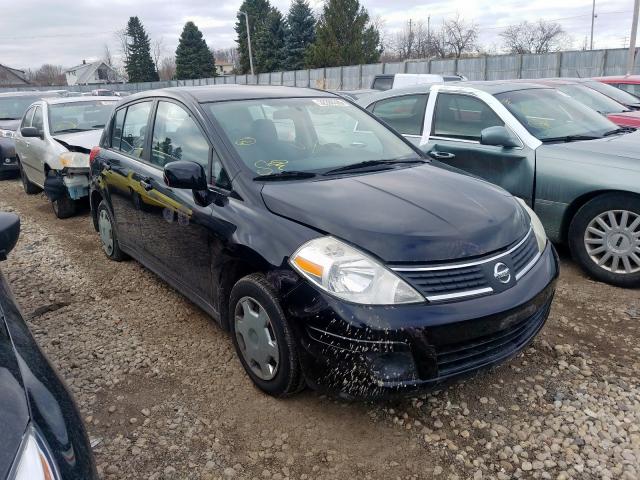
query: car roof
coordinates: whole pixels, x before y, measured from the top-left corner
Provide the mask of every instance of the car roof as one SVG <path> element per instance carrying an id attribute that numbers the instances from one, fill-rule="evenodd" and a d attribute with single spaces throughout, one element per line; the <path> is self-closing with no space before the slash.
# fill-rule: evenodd
<path id="1" fill-rule="evenodd" d="M 4 92 L 0 93 L 0 97 L 34 97 L 38 98 L 43 97 L 59 97 L 61 91 L 59 90 L 57 91 L 28 91 L 8 92 Z"/>
<path id="2" fill-rule="evenodd" d="M 610 76 L 596 77 L 593 79 L 605 82 L 609 81 L 613 81 L 624 82 L 633 84 L 640 83 L 640 75 L 620 75 L 616 76 Z"/>
<path id="3" fill-rule="evenodd" d="M 120 98 L 111 96 L 79 96 L 75 97 L 65 97 L 43 98 L 42 101 L 50 105 L 61 104 L 65 104 L 85 102 L 96 101 L 108 101 L 116 103 L 120 101 Z"/>
<path id="4" fill-rule="evenodd" d="M 336 97 L 334 93 L 316 89 L 284 86 L 248 85 L 230 84 L 226 85 L 218 85 L 187 87 L 173 87 L 156 90 L 151 90 L 137 93 L 126 97 L 126 102 L 128 103 L 137 99 L 161 96 L 179 99 L 189 99 L 194 100 L 198 103 L 238 100 L 277 98 L 316 97 Z"/>
<path id="5" fill-rule="evenodd" d="M 451 87 L 455 86 L 463 88 L 468 87 L 475 89 L 484 91 L 493 95 L 510 91 L 534 89 L 544 89 L 550 87 L 528 81 L 495 80 L 497 81 L 480 81 L 438 82 L 419 84 L 408 87 L 388 90 L 367 96 L 362 99 L 362 103 L 358 101 L 360 105 L 369 105 L 383 99 L 407 95 L 428 93 L 433 85 L 442 85 L 447 87 Z"/>

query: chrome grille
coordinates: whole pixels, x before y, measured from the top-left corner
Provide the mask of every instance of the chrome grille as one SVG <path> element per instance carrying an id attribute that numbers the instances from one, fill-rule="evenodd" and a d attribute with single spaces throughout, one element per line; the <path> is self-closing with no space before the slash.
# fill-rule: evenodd
<path id="1" fill-rule="evenodd" d="M 437 265 L 418 265 L 393 267 L 391 268 L 407 281 L 430 301 L 435 302 L 485 295 L 493 293 L 495 283 L 488 272 L 487 265 L 493 262 L 508 261 L 517 281 L 534 265 L 539 256 L 537 242 L 533 230 L 529 229 L 528 233 L 514 246 L 502 253 L 464 263 Z"/>

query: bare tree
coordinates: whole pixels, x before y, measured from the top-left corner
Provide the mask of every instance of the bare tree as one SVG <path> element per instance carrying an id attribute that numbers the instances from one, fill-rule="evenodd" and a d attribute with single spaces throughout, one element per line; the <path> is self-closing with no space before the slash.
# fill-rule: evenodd
<path id="1" fill-rule="evenodd" d="M 234 65 L 234 68 L 238 66 L 239 56 L 238 49 L 234 47 L 218 49 L 212 49 L 211 51 L 217 64 L 225 63 Z"/>
<path id="2" fill-rule="evenodd" d="M 128 61 L 129 57 L 129 39 L 125 29 L 120 29 L 115 32 L 115 36 L 117 40 L 121 56 L 121 60 L 124 65 L 126 65 Z"/>
<path id="3" fill-rule="evenodd" d="M 508 26 L 500 35 L 503 40 L 503 47 L 511 53 L 521 54 L 528 53 L 535 53 L 537 54 L 560 50 L 568 39 L 568 37 L 562 27 L 559 23 L 547 21 L 541 19 L 536 22 L 523 21 L 520 24 Z"/>
<path id="4" fill-rule="evenodd" d="M 476 52 L 478 49 L 478 42 L 479 28 L 473 21 L 467 23 L 459 14 L 453 18 L 445 21 L 443 25 L 441 34 L 442 38 L 442 46 L 446 48 L 445 56 L 452 56 L 459 59 L 463 54 Z"/>
<path id="5" fill-rule="evenodd" d="M 44 64 L 35 71 L 29 70 L 28 75 L 29 80 L 34 84 L 40 86 L 53 86 L 66 85 L 66 78 L 63 67 L 59 65 L 48 64 Z"/>
<path id="6" fill-rule="evenodd" d="M 165 50 L 164 46 L 163 37 L 161 37 L 154 40 L 151 45 L 151 52 L 154 63 L 157 71 L 159 71 L 160 65 L 160 60 Z"/>
<path id="7" fill-rule="evenodd" d="M 163 81 L 168 80 L 172 80 L 175 76 L 176 70 L 175 57 L 165 57 L 160 60 L 160 64 L 158 70 L 159 79 Z"/>
<path id="8" fill-rule="evenodd" d="M 113 66 L 113 57 L 111 53 L 110 47 L 105 42 L 103 49 L 103 60 L 107 65 L 112 66 Z"/>

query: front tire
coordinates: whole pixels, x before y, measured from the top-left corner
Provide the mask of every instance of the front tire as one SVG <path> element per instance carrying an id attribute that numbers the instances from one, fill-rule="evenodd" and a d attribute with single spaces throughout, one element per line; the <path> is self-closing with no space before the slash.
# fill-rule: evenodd
<path id="1" fill-rule="evenodd" d="M 102 248 L 108 258 L 114 261 L 120 261 L 125 260 L 126 256 L 119 246 L 117 235 L 116 230 L 115 232 L 113 217 L 105 201 L 103 200 L 98 204 L 97 214 L 98 232 L 99 232 Z"/>
<path id="2" fill-rule="evenodd" d="M 239 280 L 232 289 L 230 297 L 229 320 L 233 342 L 238 356 L 246 372 L 257 387 L 266 393 L 275 397 L 287 397 L 301 391 L 304 386 L 304 380 L 301 369 L 298 351 L 293 331 L 286 318 L 273 289 L 262 274 L 251 274 Z"/>
<path id="3" fill-rule="evenodd" d="M 631 288 L 640 286 L 640 199 L 632 195 L 613 193 L 596 197 L 579 209 L 572 221 L 569 230 L 569 241 L 572 254 L 585 271 L 595 279 L 620 287 Z"/>
<path id="4" fill-rule="evenodd" d="M 38 186 L 34 184 L 29 180 L 20 160 L 19 162 L 18 160 L 20 178 L 24 190 L 27 195 L 33 195 L 41 192 L 42 190 Z"/>
<path id="5" fill-rule="evenodd" d="M 57 218 L 62 219 L 71 217 L 76 214 L 77 208 L 77 203 L 66 194 L 64 196 L 58 199 L 51 202 L 53 210 Z"/>

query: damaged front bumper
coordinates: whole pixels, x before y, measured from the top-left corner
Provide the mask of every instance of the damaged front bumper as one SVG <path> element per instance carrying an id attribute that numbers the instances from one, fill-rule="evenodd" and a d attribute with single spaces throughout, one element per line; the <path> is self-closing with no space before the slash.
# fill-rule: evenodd
<path id="1" fill-rule="evenodd" d="M 89 168 L 77 167 L 66 167 L 59 171 L 50 172 L 45 181 L 44 189 L 45 193 L 49 200 L 53 202 L 65 196 L 67 196 L 73 200 L 77 200 L 89 196 Z"/>

